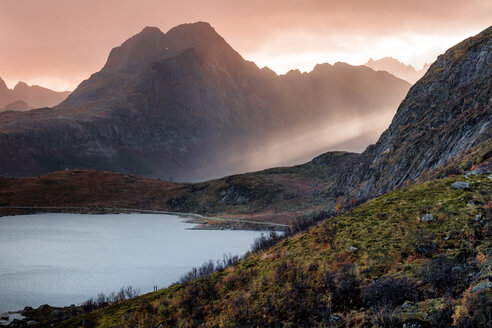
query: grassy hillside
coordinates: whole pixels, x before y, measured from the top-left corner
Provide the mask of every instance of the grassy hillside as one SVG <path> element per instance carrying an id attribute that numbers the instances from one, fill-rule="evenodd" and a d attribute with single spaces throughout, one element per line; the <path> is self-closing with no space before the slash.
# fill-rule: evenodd
<path id="1" fill-rule="evenodd" d="M 489 327 L 492 323 L 492 205 L 490 197 L 492 178 L 486 175 L 460 175 L 427 182 L 391 192 L 370 201 L 340 216 L 326 220 L 307 231 L 284 240 L 272 248 L 250 254 L 235 265 L 206 276 L 122 302 L 58 324 L 58 327 L 98 326 L 103 327 L 299 327 L 367 327 L 371 326 L 396 327 L 411 323 L 420 324 L 410 327 Z M 466 182 L 470 185 L 464 189 L 453 188 L 452 184 L 458 181 Z"/>

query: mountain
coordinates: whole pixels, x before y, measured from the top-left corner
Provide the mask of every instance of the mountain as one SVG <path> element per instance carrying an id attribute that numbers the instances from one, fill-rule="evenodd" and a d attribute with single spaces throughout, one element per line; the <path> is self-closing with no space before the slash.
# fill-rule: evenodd
<path id="1" fill-rule="evenodd" d="M 26 111 L 32 109 L 27 103 L 21 100 L 17 100 L 7 105 L 1 110 L 5 111 L 7 110 L 18 111 Z"/>
<path id="2" fill-rule="evenodd" d="M 9 89 L 4 82 L 0 77 L 0 111 L 9 110 L 25 111 L 34 108 L 49 107 L 57 105 L 65 99 L 71 93 L 67 91 L 63 92 L 59 92 L 35 85 L 30 86 L 23 82 L 19 82 L 13 89 Z M 14 103 L 21 101 L 27 104 L 27 106 L 19 106 L 20 102 L 14 105 Z"/>
<path id="3" fill-rule="evenodd" d="M 195 181 L 275 166 L 305 162 L 324 151 L 343 147 L 360 152 L 387 127 L 396 107 L 411 85 L 385 72 L 377 72 L 364 66 L 353 66 L 343 63 L 317 65 L 310 73 L 291 72 L 279 76 L 267 68 L 259 69 L 254 63 L 246 61 L 206 22 L 179 25 L 165 33 L 156 28 L 148 27 L 111 51 L 104 68 L 85 81 L 61 104 L 53 108 L 20 113 L 5 113 L 0 115 L 0 151 L 9 154 L 9 159 L 0 159 L 0 174 L 14 176 L 31 176 L 68 168 L 108 170 L 181 181 Z"/>
<path id="4" fill-rule="evenodd" d="M 376 60 L 371 59 L 364 65 L 376 70 L 386 71 L 398 77 L 407 81 L 412 84 L 419 80 L 426 72 L 430 66 L 430 64 L 426 64 L 419 70 L 415 69 L 413 66 L 404 64 L 396 59 L 391 57 L 386 57 Z"/>

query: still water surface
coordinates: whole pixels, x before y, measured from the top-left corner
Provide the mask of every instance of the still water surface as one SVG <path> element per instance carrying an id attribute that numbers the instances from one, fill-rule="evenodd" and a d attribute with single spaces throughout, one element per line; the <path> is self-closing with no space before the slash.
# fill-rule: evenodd
<path id="1" fill-rule="evenodd" d="M 72 214 L 38 214 L 8 217 L 0 217 L 0 313 L 10 310 L 19 310 L 27 306 L 36 307 L 43 304 L 62 306 L 80 303 L 102 292 L 106 294 L 118 291 L 121 286 L 131 285 L 140 289 L 142 293 L 152 291 L 154 284 L 161 288 L 178 280 L 182 274 L 210 259 L 221 259 L 224 254 L 241 255 L 248 250 L 253 240 L 262 233 L 257 231 L 203 230 L 189 230 L 194 226 L 173 215 L 135 214 L 116 214 L 94 215 Z"/>

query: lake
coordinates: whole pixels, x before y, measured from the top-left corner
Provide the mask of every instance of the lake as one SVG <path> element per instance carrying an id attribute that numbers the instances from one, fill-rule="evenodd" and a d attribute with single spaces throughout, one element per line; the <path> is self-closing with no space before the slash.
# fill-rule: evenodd
<path id="1" fill-rule="evenodd" d="M 118 290 L 124 285 L 130 285 L 144 293 L 152 291 L 154 285 L 163 288 L 176 281 L 194 266 L 199 266 L 206 261 L 221 259 L 223 254 L 242 255 L 247 251 L 254 240 L 262 232 L 254 231 L 213 230 L 190 230 L 195 226 L 174 215 L 136 214 L 112 214 L 98 215 L 76 214 L 37 214 L 6 217 L 0 217 L 0 313 L 10 310 L 19 310 L 27 306 L 37 307 L 43 304 L 49 304 L 53 306 L 67 306 L 80 303 L 102 292 L 107 295 Z"/>

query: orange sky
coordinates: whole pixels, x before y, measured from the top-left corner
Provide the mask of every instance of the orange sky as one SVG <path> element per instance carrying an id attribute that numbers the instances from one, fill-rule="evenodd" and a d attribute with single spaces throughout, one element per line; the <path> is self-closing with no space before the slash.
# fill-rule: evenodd
<path id="1" fill-rule="evenodd" d="M 492 23 L 492 0 L 413 0 L 409 1 L 389 0 L 370 1 L 358 0 L 250 0 L 246 1 L 228 0 L 174 0 L 0 0 L 0 75 L 11 88 L 19 80 L 52 88 L 56 90 L 72 89 L 103 66 L 111 48 L 120 44 L 146 26 L 157 26 L 164 32 L 176 25 L 187 22 L 207 21 L 238 51 L 247 59 L 254 61 L 260 66 L 268 66 L 279 73 L 295 68 L 311 70 L 315 63 L 345 61 L 354 64 L 361 64 L 372 58 L 391 56 L 420 68 L 426 62 L 433 61 L 437 55 L 459 41 L 484 29 Z"/>

